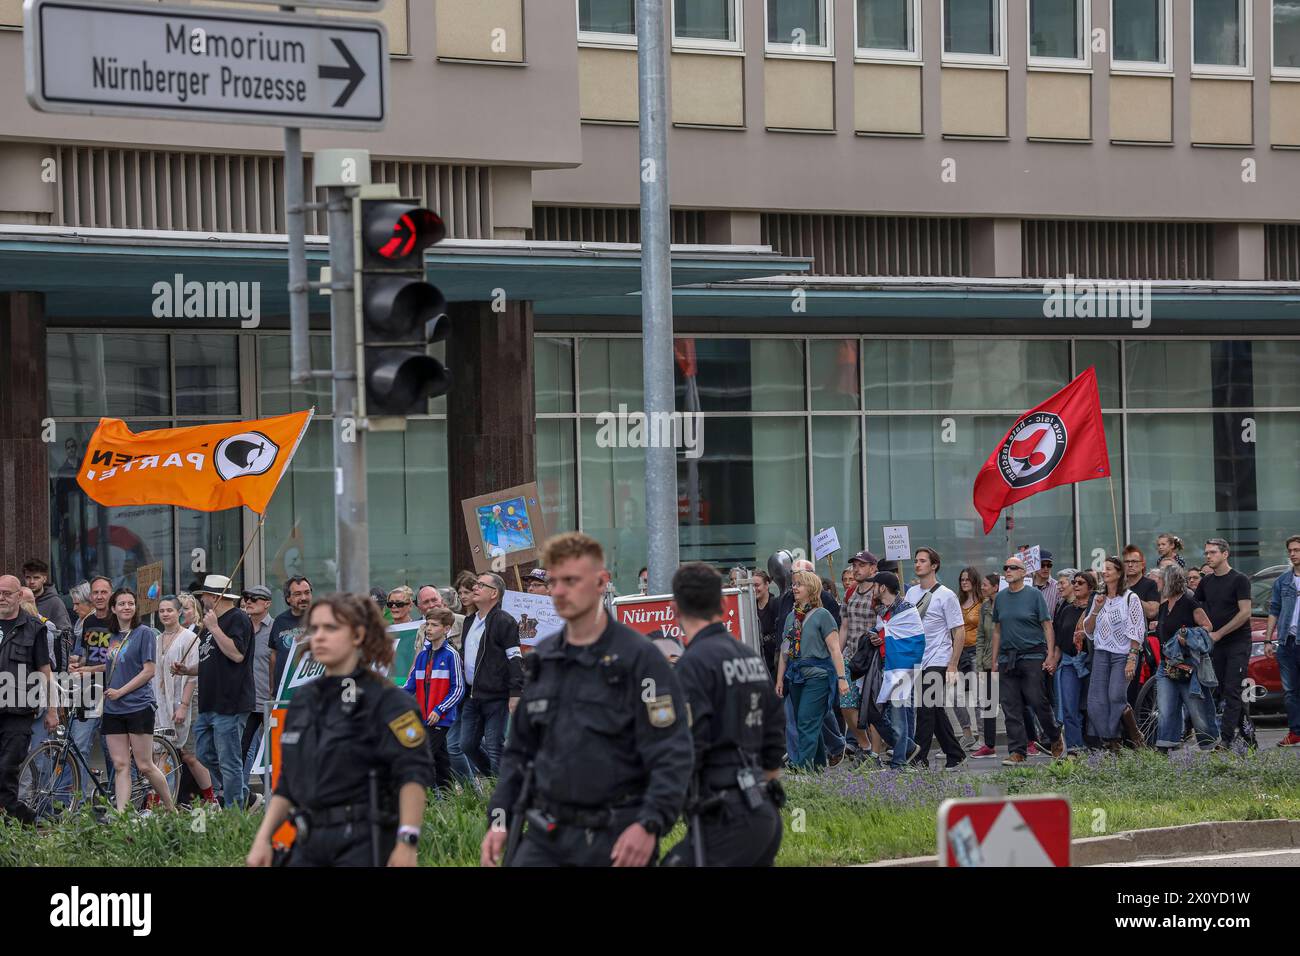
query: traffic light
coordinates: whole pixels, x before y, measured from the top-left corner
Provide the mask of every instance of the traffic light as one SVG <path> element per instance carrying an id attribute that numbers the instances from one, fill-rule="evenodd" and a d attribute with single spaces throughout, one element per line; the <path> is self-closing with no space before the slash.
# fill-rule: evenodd
<path id="1" fill-rule="evenodd" d="M 354 201 L 355 261 L 354 293 L 357 316 L 358 368 L 361 378 L 361 414 L 401 416 L 424 411 L 424 401 L 450 389 L 450 374 L 441 362 L 427 354 L 427 344 L 446 339 L 451 331 L 446 302 L 439 290 L 424 279 L 423 250 L 445 238 L 445 225 L 437 214 L 420 206 L 419 201 L 395 197 L 393 186 L 363 187 Z"/>

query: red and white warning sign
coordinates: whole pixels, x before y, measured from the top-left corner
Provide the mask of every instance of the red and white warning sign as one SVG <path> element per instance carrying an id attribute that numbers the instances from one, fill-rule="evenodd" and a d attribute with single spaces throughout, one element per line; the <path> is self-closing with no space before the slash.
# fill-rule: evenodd
<path id="1" fill-rule="evenodd" d="M 941 804 L 938 811 L 938 866 L 945 867 L 1068 867 L 1070 863 L 1070 807 L 1068 798 L 1054 795 L 962 799 L 950 799 Z"/>

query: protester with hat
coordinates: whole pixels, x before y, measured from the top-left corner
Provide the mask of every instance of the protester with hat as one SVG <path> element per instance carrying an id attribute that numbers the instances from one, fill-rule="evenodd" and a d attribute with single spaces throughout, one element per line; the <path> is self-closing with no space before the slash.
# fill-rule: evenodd
<path id="1" fill-rule="evenodd" d="M 187 669 L 183 663 L 173 664 L 173 673 L 199 676 L 199 705 L 194 727 L 197 755 L 212 776 L 214 787 L 220 791 L 222 807 L 242 806 L 245 799 L 243 731 L 255 703 L 253 625 L 247 613 L 234 605 L 237 592 L 227 576 L 212 574 L 206 576 L 200 594 L 205 611 L 199 636 L 199 662 L 197 668 Z"/>
<path id="2" fill-rule="evenodd" d="M 889 720 L 895 737 L 890 768 L 900 770 L 909 767 L 921 748 L 914 742 L 915 726 L 915 709 L 913 705 L 913 684 L 915 676 L 920 671 L 926 643 L 922 621 L 914 606 L 903 598 L 898 577 L 893 572 L 879 571 L 868 580 L 874 587 L 877 615 L 877 631 L 884 648 L 885 656 L 883 677 L 876 703 L 889 707 Z"/>
<path id="3" fill-rule="evenodd" d="M 1033 574 L 1034 587 L 1040 591 L 1043 595 L 1049 615 L 1054 615 L 1062 600 L 1062 594 L 1059 586 L 1053 575 L 1053 553 L 1045 549 L 1041 549 L 1039 567 Z"/>
<path id="4" fill-rule="evenodd" d="M 544 568 L 534 568 L 524 578 L 526 593 L 544 595 L 549 595 L 549 581 L 547 573 Z"/>
<path id="5" fill-rule="evenodd" d="M 244 770 L 245 779 L 251 773 L 257 753 L 261 735 L 264 708 L 274 698 L 271 685 L 272 669 L 270 638 L 274 623 L 269 613 L 273 596 L 270 588 L 264 585 L 256 585 L 241 592 L 241 608 L 248 615 L 253 626 L 253 675 L 255 691 L 254 709 L 246 723 L 240 744 L 245 755 Z"/>
<path id="6" fill-rule="evenodd" d="M 877 570 L 878 560 L 872 552 L 863 550 L 851 557 L 846 571 L 851 577 L 852 591 L 846 590 L 846 600 L 842 607 L 841 630 L 844 642 L 843 656 L 846 662 L 852 661 L 858 654 L 863 642 L 879 647 L 881 643 L 876 634 L 875 589 L 870 580 Z M 861 706 L 862 679 L 860 677 L 841 706 L 841 713 L 863 756 L 876 750 L 868 731 L 875 729 L 860 726 L 859 717 Z"/>

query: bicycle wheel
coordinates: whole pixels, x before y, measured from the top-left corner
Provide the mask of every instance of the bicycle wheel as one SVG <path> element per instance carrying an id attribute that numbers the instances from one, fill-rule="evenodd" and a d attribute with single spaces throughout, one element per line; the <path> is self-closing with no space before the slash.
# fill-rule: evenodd
<path id="1" fill-rule="evenodd" d="M 1159 719 L 1155 679 L 1149 679 L 1142 687 L 1138 694 L 1134 711 L 1140 731 L 1147 742 L 1153 745 L 1157 738 Z"/>
<path id="2" fill-rule="evenodd" d="M 152 739 L 153 745 L 153 761 L 166 780 L 169 795 L 174 801 L 179 786 L 182 764 L 179 754 L 174 745 L 168 738 L 155 734 Z M 145 809 L 154 790 L 147 779 L 138 772 L 134 774 L 131 801 L 133 806 L 139 809 Z"/>
<path id="3" fill-rule="evenodd" d="M 18 799 L 35 813 L 38 820 L 56 820 L 77 810 L 82 799 L 81 769 L 64 744 L 49 739 L 27 757 L 19 767 L 18 782 Z"/>

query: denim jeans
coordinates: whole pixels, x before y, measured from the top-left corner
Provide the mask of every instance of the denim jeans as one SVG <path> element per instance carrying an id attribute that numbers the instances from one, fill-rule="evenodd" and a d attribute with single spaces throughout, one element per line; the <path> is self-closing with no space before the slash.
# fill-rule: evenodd
<path id="1" fill-rule="evenodd" d="M 485 701 L 467 697 L 462 700 L 459 722 L 461 729 L 460 746 L 464 755 L 480 774 L 496 776 L 504 743 L 508 711 L 508 701 L 504 698 Z"/>
<path id="2" fill-rule="evenodd" d="M 213 789 L 221 792 L 221 803 L 224 808 L 243 807 L 247 793 L 246 780 L 243 773 L 244 759 L 242 736 L 249 714 L 233 714 L 199 713 L 194 720 L 192 731 L 196 737 L 196 756 L 212 776 Z"/>
<path id="3" fill-rule="evenodd" d="M 1062 722 L 1067 749 L 1081 749 L 1085 746 L 1082 713 L 1084 680 L 1073 666 L 1063 662 L 1056 670 L 1058 706 L 1062 715 Z"/>
<path id="4" fill-rule="evenodd" d="M 804 682 L 787 684 L 787 690 L 794 710 L 796 733 L 796 750 L 790 754 L 790 765 L 802 769 L 812 769 L 826 765 L 827 754 L 823 734 L 827 703 L 830 692 L 829 682 L 816 676 Z"/>
<path id="5" fill-rule="evenodd" d="M 846 748 L 846 738 L 839 728 L 838 701 L 837 683 L 829 693 L 827 698 L 828 708 L 823 720 L 822 729 L 822 739 L 823 747 L 829 757 L 836 757 L 843 754 Z"/>
<path id="6" fill-rule="evenodd" d="M 1283 644 L 1280 640 L 1276 652 L 1276 657 L 1283 687 L 1285 711 L 1289 730 L 1292 734 L 1300 735 L 1300 639 L 1290 638 L 1289 643 Z"/>
<path id="7" fill-rule="evenodd" d="M 890 721 L 895 739 L 890 767 L 900 770 L 907 762 L 907 758 L 914 745 L 915 721 L 915 708 L 909 704 L 896 702 L 891 702 L 883 706 L 888 706 Z"/>
<path id="8" fill-rule="evenodd" d="M 1094 735 L 1103 740 L 1116 740 L 1122 736 L 1121 717 L 1124 709 L 1129 706 L 1127 690 L 1129 682 L 1124 675 L 1128 654 L 1106 651 L 1098 648 L 1094 654 L 1088 703 L 1088 716 Z"/>
<path id="9" fill-rule="evenodd" d="M 1184 709 L 1191 718 L 1198 742 L 1202 749 L 1207 749 L 1215 743 L 1219 736 L 1219 727 L 1212 696 L 1208 689 L 1201 688 L 1201 696 L 1194 696 L 1191 691 L 1191 680 L 1179 681 L 1168 679 L 1162 669 L 1157 676 L 1157 704 L 1159 716 L 1156 746 L 1163 748 L 1175 748 L 1181 746 L 1184 730 Z"/>
<path id="10" fill-rule="evenodd" d="M 464 781 L 471 781 L 474 777 L 474 770 L 461 745 L 461 729 L 464 725 L 459 713 L 457 719 L 448 730 L 446 737 L 447 752 L 452 773 L 456 777 Z"/>

